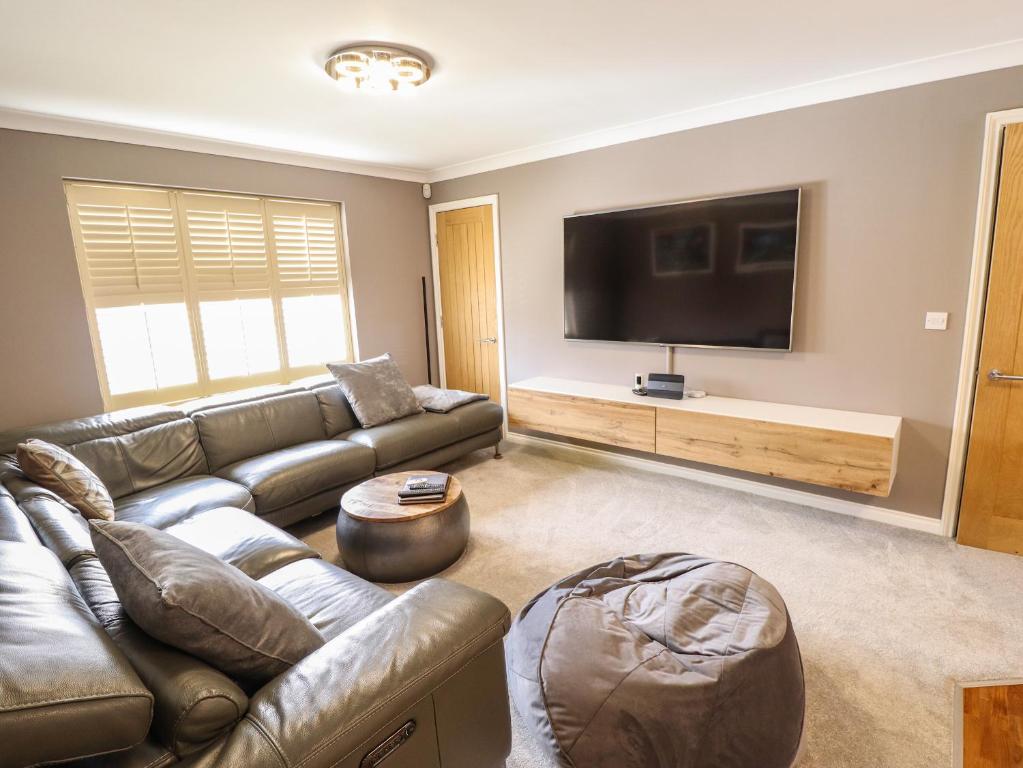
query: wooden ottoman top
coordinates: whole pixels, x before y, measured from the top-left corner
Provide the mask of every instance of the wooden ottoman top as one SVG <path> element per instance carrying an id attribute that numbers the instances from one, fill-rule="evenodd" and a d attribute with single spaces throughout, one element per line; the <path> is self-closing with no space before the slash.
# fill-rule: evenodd
<path id="1" fill-rule="evenodd" d="M 408 478 L 432 473 L 412 471 L 390 474 L 372 478 L 350 489 L 341 497 L 341 511 L 353 519 L 374 523 L 393 523 L 414 520 L 436 514 L 449 508 L 461 498 L 462 492 L 460 483 L 456 477 L 451 476 L 445 500 L 439 502 L 403 505 L 398 504 L 398 494 Z"/>

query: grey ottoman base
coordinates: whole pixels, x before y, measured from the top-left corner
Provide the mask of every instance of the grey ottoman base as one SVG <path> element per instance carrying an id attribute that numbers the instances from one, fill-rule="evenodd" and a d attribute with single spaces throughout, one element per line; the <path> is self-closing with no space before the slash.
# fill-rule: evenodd
<path id="1" fill-rule="evenodd" d="M 517 709 L 558 764 L 567 768 L 789 768 L 797 753 L 803 728 L 804 688 L 801 658 L 785 605 L 775 588 L 744 567 L 685 554 L 628 556 L 578 572 L 545 590 L 522 609 L 506 641 L 510 691 Z"/>
<path id="2" fill-rule="evenodd" d="M 391 523 L 368 522 L 350 518 L 342 509 L 338 517 L 336 532 L 339 549 L 347 569 L 369 581 L 385 583 L 407 582 L 422 579 L 438 573 L 456 562 L 466 549 L 470 531 L 469 508 L 464 496 L 460 496 L 451 506 L 433 515 L 406 521 Z"/>

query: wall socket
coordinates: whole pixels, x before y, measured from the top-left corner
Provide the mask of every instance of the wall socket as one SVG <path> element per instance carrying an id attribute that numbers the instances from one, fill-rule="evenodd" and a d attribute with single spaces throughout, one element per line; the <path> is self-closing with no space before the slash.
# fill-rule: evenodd
<path id="1" fill-rule="evenodd" d="M 943 331 L 947 329 L 948 316 L 948 312 L 927 312 L 925 316 L 925 321 L 924 328 L 927 330 L 939 330 Z"/>

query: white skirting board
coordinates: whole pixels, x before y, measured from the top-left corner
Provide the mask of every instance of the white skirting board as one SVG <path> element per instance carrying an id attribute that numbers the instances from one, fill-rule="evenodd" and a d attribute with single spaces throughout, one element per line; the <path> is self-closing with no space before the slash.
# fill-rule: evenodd
<path id="1" fill-rule="evenodd" d="M 638 470 L 670 475 L 695 481 L 863 519 L 943 536 L 941 520 L 853 501 L 838 499 L 810 492 L 791 489 L 753 480 L 725 475 L 710 471 L 675 465 L 656 460 L 619 454 L 594 448 L 575 445 L 551 439 L 507 431 L 505 439 L 518 444 L 542 447 L 572 454 L 579 459 L 589 463 L 632 467 Z"/>

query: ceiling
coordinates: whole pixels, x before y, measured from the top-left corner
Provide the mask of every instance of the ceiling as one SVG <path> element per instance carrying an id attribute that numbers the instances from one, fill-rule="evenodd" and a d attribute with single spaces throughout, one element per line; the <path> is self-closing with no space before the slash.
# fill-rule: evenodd
<path id="1" fill-rule="evenodd" d="M 758 113 L 1023 63 L 1023 4 L 1017 0 L 976 0 L 970 3 L 935 3 L 931 0 L 862 0 L 854 4 L 805 0 L 734 0 L 728 3 L 598 0 L 433 1 L 187 0 L 159 3 L 134 0 L 0 0 L 0 127 L 22 128 L 250 156 L 420 180 L 436 180 Z M 434 62 L 433 78 L 421 88 L 398 94 L 344 92 L 323 71 L 323 60 L 340 45 L 368 41 L 402 44 L 426 51 Z"/>

